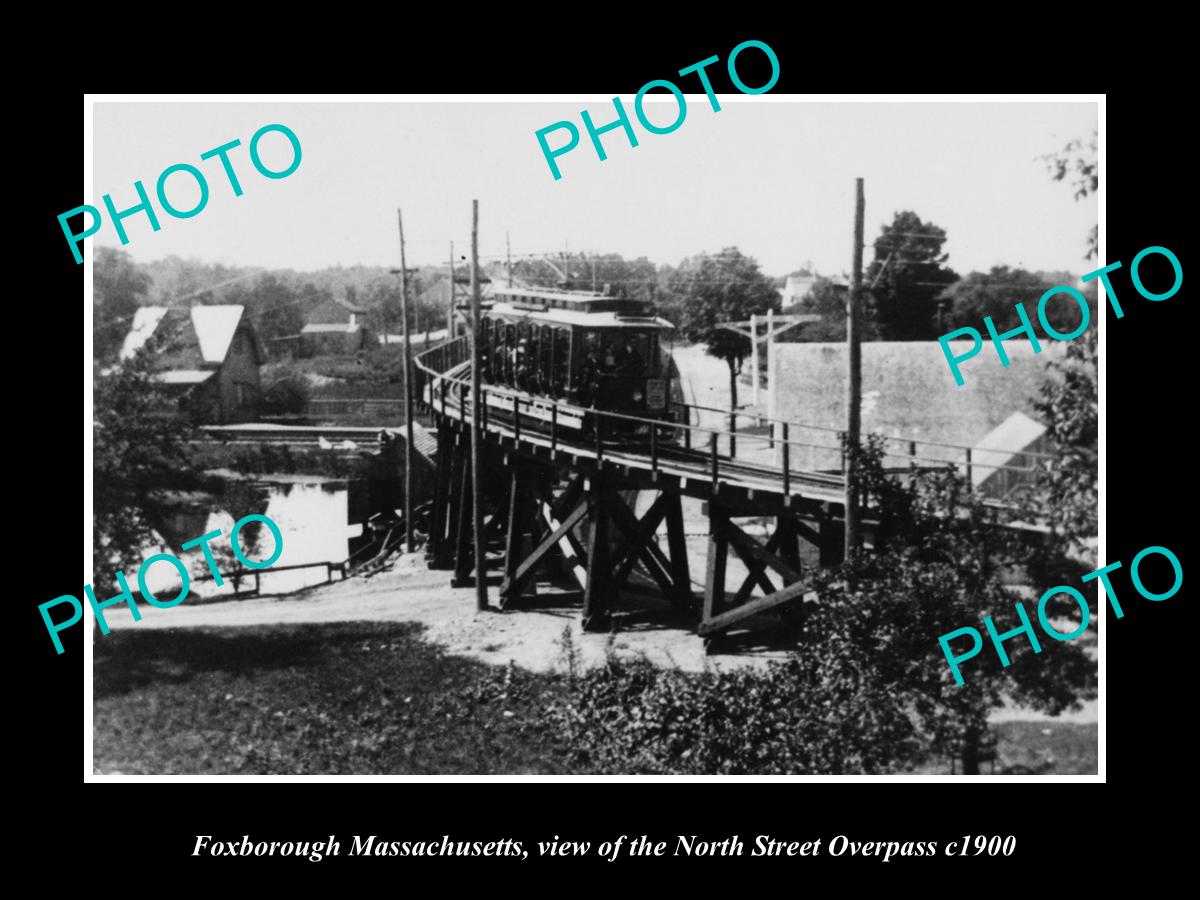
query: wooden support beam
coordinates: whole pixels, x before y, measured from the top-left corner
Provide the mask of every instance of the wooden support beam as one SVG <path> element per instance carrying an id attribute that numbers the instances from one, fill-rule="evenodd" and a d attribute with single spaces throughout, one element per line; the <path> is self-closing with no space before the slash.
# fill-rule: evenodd
<path id="1" fill-rule="evenodd" d="M 708 507 L 709 523 L 709 540 L 706 573 L 705 592 L 702 615 L 702 622 L 709 621 L 722 612 L 725 605 L 725 582 L 729 540 L 728 535 L 728 516 L 722 507 L 715 503 L 710 503 Z"/>
<path id="2" fill-rule="evenodd" d="M 474 564 L 471 546 L 472 503 L 471 466 L 464 464 L 461 468 L 460 482 L 458 486 L 458 510 L 457 533 L 455 537 L 455 565 L 452 586 L 459 587 L 465 586 L 471 582 L 470 575 Z"/>
<path id="3" fill-rule="evenodd" d="M 426 559 L 429 564 L 437 560 L 440 546 L 444 536 L 444 518 L 445 482 L 449 467 L 450 449 L 446 440 L 445 427 L 439 423 L 438 430 L 438 449 L 435 462 L 434 495 L 431 512 L 430 531 L 426 546 Z"/>
<path id="4" fill-rule="evenodd" d="M 743 561 L 747 568 L 748 574 L 739 588 L 730 606 L 737 606 L 747 601 L 755 584 L 759 585 L 767 595 L 774 592 L 775 588 L 765 574 L 766 563 L 734 544 L 734 548 Z M 780 539 L 778 531 L 766 542 L 765 551 L 772 552 L 776 550 Z"/>
<path id="5" fill-rule="evenodd" d="M 532 488 L 535 472 L 530 464 L 514 460 L 512 465 L 511 484 L 508 497 L 509 505 L 505 551 L 504 579 L 500 591 L 500 605 L 503 610 L 520 593 L 529 596 L 529 588 L 534 583 L 532 578 L 525 577 L 519 585 L 513 586 L 513 578 L 519 569 L 521 561 L 530 555 L 531 534 L 535 526 L 536 502 Z M 535 570 L 531 567 L 525 572 L 528 577 Z M 532 592 L 536 597 L 536 588 Z"/>
<path id="6" fill-rule="evenodd" d="M 671 564 L 653 539 L 640 542 L 638 554 L 648 571 L 667 596 L 674 595 L 676 588 L 671 576 Z M 618 498 L 614 497 L 611 513 L 612 520 L 631 543 L 636 543 L 636 537 L 639 532 L 639 523 L 634 513 Z"/>
<path id="7" fill-rule="evenodd" d="M 776 535 L 779 539 L 777 553 L 782 560 L 797 572 L 802 573 L 802 565 L 800 557 L 798 536 L 795 519 L 788 515 L 779 515 L 776 522 Z"/>
<path id="8" fill-rule="evenodd" d="M 792 525 L 798 536 L 804 539 L 814 547 L 819 549 L 821 545 L 820 524 L 820 519 L 817 520 L 817 527 L 811 527 L 806 523 L 795 518 L 790 518 Z"/>
<path id="9" fill-rule="evenodd" d="M 547 536 L 537 546 L 514 570 L 512 574 L 501 588 L 501 595 L 510 594 L 520 590 L 524 583 L 544 557 L 567 535 L 574 526 L 588 514 L 591 506 L 591 498 L 583 498 L 572 512 Z"/>
<path id="10" fill-rule="evenodd" d="M 731 521 L 728 524 L 729 539 L 735 546 L 776 571 L 782 576 L 786 584 L 790 584 L 799 580 L 801 576 L 799 572 L 795 570 L 776 555 L 745 534 L 739 526 Z"/>
<path id="11" fill-rule="evenodd" d="M 586 589 L 587 578 L 585 565 L 586 555 L 578 539 L 571 530 L 567 530 L 559 542 L 559 548 L 564 562 L 571 572 L 581 590 Z M 551 532 L 557 531 L 561 523 L 553 515 L 551 508 L 548 503 L 542 503 L 542 510 L 543 519 Z"/>
<path id="12" fill-rule="evenodd" d="M 778 608 L 783 605 L 803 598 L 811 589 L 807 583 L 797 583 L 769 595 L 755 599 L 735 608 L 704 619 L 697 630 L 701 636 L 710 636 L 721 632 L 750 617 Z"/>
<path id="13" fill-rule="evenodd" d="M 730 603 L 730 607 L 736 607 L 744 603 L 749 597 L 754 585 L 758 585 L 766 596 L 776 591 L 776 587 L 765 574 L 766 567 L 764 563 L 748 553 L 736 543 L 731 541 L 731 545 L 748 569 L 748 575 Z"/>
<path id="14" fill-rule="evenodd" d="M 598 631 L 608 627 L 611 613 L 611 569 L 609 539 L 609 522 L 612 503 L 607 486 L 600 483 L 600 478 L 594 478 L 589 492 L 590 528 L 589 545 L 587 555 L 587 580 L 584 595 L 582 627 L 586 631 Z"/>
<path id="15" fill-rule="evenodd" d="M 619 519 L 614 519 L 628 539 L 619 557 L 612 578 L 614 589 L 619 589 L 626 581 L 635 564 L 645 553 L 647 541 L 651 541 L 665 515 L 666 507 L 666 495 L 661 493 L 641 519 L 636 522 L 636 526 L 631 534 Z M 667 572 L 666 591 L 669 596 L 673 593 L 674 587 Z"/>
<path id="16" fill-rule="evenodd" d="M 819 566 L 824 567 L 831 567 L 839 565 L 844 559 L 844 521 L 834 518 L 832 514 L 825 513 L 819 521 Z"/>
<path id="17" fill-rule="evenodd" d="M 679 606 L 690 607 L 693 600 L 686 537 L 683 521 L 681 496 L 673 493 L 668 495 L 666 517 L 672 577 L 676 589 L 672 596 L 672 602 Z"/>

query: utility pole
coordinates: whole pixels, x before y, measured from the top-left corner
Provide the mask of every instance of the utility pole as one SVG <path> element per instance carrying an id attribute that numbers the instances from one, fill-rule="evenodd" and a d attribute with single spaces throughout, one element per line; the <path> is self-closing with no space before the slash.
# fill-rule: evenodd
<path id="1" fill-rule="evenodd" d="M 397 209 L 398 219 L 401 262 L 400 272 L 401 292 L 401 309 L 403 324 L 403 348 L 406 433 L 404 485 L 404 503 L 406 538 L 406 552 L 412 553 L 414 549 L 412 498 L 412 460 L 413 442 L 412 369 L 411 365 L 407 284 L 407 275 L 403 227 L 401 210 Z"/>
<path id="2" fill-rule="evenodd" d="M 472 438 L 471 447 L 472 485 L 472 501 L 477 609 L 483 611 L 488 610 L 486 552 L 483 528 L 482 487 L 484 476 L 482 462 L 482 433 L 480 372 L 481 368 L 481 349 L 479 343 L 480 321 L 480 287 L 478 269 L 478 200 L 474 199 L 473 205 L 471 263 L 471 352 L 472 356 L 471 379 Z"/>
<path id="3" fill-rule="evenodd" d="M 451 240 L 450 245 L 449 296 L 447 314 L 447 341 L 453 340 L 455 336 L 455 267 L 454 244 Z"/>
<path id="4" fill-rule="evenodd" d="M 510 234 L 506 230 L 506 265 L 507 283 L 508 287 L 512 287 L 512 268 L 511 249 Z"/>
<path id="5" fill-rule="evenodd" d="M 752 401 L 756 408 L 760 401 L 759 348 L 758 329 L 758 314 L 750 314 L 751 342 L 752 388 Z"/>
<path id="6" fill-rule="evenodd" d="M 864 222 L 864 191 L 862 178 L 857 178 L 855 210 L 852 277 L 847 306 L 847 357 L 848 361 L 847 398 L 847 444 L 845 456 L 845 531 L 844 556 L 847 561 L 858 552 L 860 545 L 860 516 L 858 490 L 858 477 L 861 422 L 861 348 L 859 328 L 859 312 L 862 277 Z"/>
<path id="7" fill-rule="evenodd" d="M 590 256 L 592 283 L 592 292 L 595 293 L 597 289 L 596 266 L 594 253 Z"/>

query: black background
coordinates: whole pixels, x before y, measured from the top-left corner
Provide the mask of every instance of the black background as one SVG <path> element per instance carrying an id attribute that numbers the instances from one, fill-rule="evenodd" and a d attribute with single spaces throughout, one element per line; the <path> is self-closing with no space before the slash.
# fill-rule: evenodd
<path id="1" fill-rule="evenodd" d="M 17 479 L 9 520 L 17 523 L 14 606 L 24 647 L 10 694 L 19 708 L 8 733 L 20 759 L 15 774 L 29 793 L 21 818 L 27 850 L 63 861 L 69 844 L 83 840 L 85 858 L 107 857 L 97 876 L 139 880 L 161 866 L 197 885 L 261 872 L 271 878 L 314 884 L 377 877 L 396 890 L 416 889 L 422 874 L 484 875 L 497 884 L 523 884 L 533 873 L 574 875 L 580 867 L 622 878 L 663 870 L 703 877 L 784 878 L 801 891 L 809 874 L 873 875 L 938 890 L 968 890 L 985 871 L 1003 870 L 1015 880 L 1033 863 L 1053 864 L 1074 877 L 1142 857 L 1167 857 L 1177 824 L 1163 820 L 1190 771 L 1190 631 L 1185 620 L 1188 563 L 1193 395 L 1186 289 L 1161 304 L 1142 300 L 1128 283 L 1128 261 L 1146 245 L 1169 246 L 1187 269 L 1183 229 L 1186 143 L 1178 133 L 1180 102 L 1158 56 L 1120 66 L 1120 77 L 1086 69 L 1081 52 L 1052 52 L 1047 30 L 1034 29 L 1018 48 L 997 38 L 995 48 L 951 42 L 919 51 L 896 35 L 871 39 L 801 27 L 697 27 L 690 34 L 625 24 L 607 35 L 565 25 L 550 39 L 513 20 L 499 30 L 455 28 L 443 40 L 428 31 L 314 56 L 299 48 L 250 50 L 221 41 L 203 67 L 164 62 L 132 78 L 104 68 L 87 80 L 90 91 L 178 91 L 599 92 L 630 97 L 641 85 L 754 37 L 776 50 L 783 74 L 771 93 L 855 91 L 1102 91 L 1107 89 L 1107 261 L 1126 263 L 1113 279 L 1127 315 L 1107 318 L 1107 558 L 1126 562 L 1148 544 L 1169 546 L 1184 564 L 1185 588 L 1163 604 L 1140 600 L 1119 572 L 1126 618 L 1107 621 L 1107 785 L 994 781 L 990 784 L 778 783 L 507 783 L 83 784 L 82 628 L 63 635 L 68 653 L 56 657 L 36 608 L 44 599 L 80 591 L 77 504 L 83 479 L 78 450 L 81 399 L 78 330 L 68 335 L 66 311 L 81 303 L 82 268 L 74 263 L 55 216 L 88 200 L 79 189 L 82 92 L 66 83 L 24 102 L 26 120 L 37 124 L 16 187 L 25 192 L 13 265 L 37 273 L 17 297 L 9 338 L 11 423 L 8 445 Z M 714 838 L 768 834 L 787 840 L 953 840 L 965 834 L 1016 834 L 1019 851 L 1009 860 L 836 858 L 597 860 L 330 859 L 318 864 L 295 860 L 191 858 L 196 833 L 223 839 L 321 839 L 333 831 L 347 849 L 351 834 L 377 834 L 386 840 L 513 838 L 531 846 L 552 836 L 597 842 L 623 834 L 670 841 L 680 832 Z M 750 52 L 738 60 L 746 84 L 763 84 Z M 731 91 L 720 65 L 710 69 L 717 92 Z M 1043 50 L 1055 64 L 1038 67 Z"/>

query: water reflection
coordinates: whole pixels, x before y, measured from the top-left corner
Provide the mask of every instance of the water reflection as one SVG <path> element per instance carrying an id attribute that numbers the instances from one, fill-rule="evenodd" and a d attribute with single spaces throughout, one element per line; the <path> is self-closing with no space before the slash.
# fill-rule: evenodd
<path id="1" fill-rule="evenodd" d="M 232 571 L 238 566 L 227 541 L 236 520 L 250 513 L 264 513 L 277 524 L 283 536 L 283 553 L 270 569 L 260 571 L 261 593 L 284 593 L 325 582 L 329 574 L 324 567 L 282 572 L 274 571 L 279 567 L 315 562 L 341 562 L 350 554 L 350 540 L 362 535 L 362 524 L 349 525 L 349 485 L 344 481 L 272 483 L 229 481 L 220 496 L 206 496 L 177 509 L 163 526 L 164 538 L 176 555 L 180 555 L 194 576 L 210 572 L 198 547 L 180 554 L 180 544 L 217 529 L 223 536 L 210 544 L 222 574 Z M 274 552 L 273 539 L 268 529 L 257 522 L 244 526 L 238 538 L 248 558 L 266 559 Z M 169 600 L 179 591 L 178 576 L 168 563 L 159 563 L 147 571 L 147 587 Z M 192 592 L 202 597 L 234 596 L 233 582 L 226 578 L 226 584 L 218 589 L 212 581 L 193 581 Z M 242 583 L 242 590 L 253 588 L 253 577 Z M 147 550 L 147 555 L 161 550 Z"/>

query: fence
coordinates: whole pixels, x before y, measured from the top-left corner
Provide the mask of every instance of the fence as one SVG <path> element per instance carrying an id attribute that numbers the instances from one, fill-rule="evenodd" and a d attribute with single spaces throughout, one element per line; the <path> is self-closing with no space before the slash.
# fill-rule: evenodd
<path id="1" fill-rule="evenodd" d="M 601 461 L 614 435 L 644 426 L 647 432 L 646 451 L 653 471 L 657 471 L 663 453 L 670 444 L 682 445 L 685 451 L 707 450 L 707 473 L 715 487 L 721 479 L 721 469 L 744 461 L 738 459 L 738 443 L 775 451 L 772 467 L 778 469 L 784 493 L 790 493 L 793 474 L 840 474 L 845 468 L 840 429 L 779 420 L 753 413 L 735 412 L 690 404 L 673 403 L 683 414 L 674 422 L 576 406 L 549 398 L 532 397 L 502 386 L 481 383 L 483 429 L 488 427 L 488 398 L 498 398 L 514 415 L 505 422 L 520 442 L 522 427 L 520 413 L 538 413 L 537 417 L 548 422 L 551 451 L 556 450 L 560 442 L 559 419 L 565 416 L 592 416 L 595 423 L 588 438 L 589 447 Z M 909 470 L 920 467 L 959 468 L 970 481 L 978 468 L 1020 476 L 1035 473 L 1037 460 L 1051 458 L 1052 454 L 993 448 L 976 448 L 936 441 L 896 438 L 879 435 L 885 441 L 885 460 L 899 461 L 898 469 Z M 418 356 L 414 368 L 414 401 L 432 406 L 436 398 L 444 408 L 448 398 L 457 403 L 467 421 L 472 415 L 469 393 L 469 373 L 454 375 L 445 374 L 469 359 L 469 337 L 461 337 Z M 720 413 L 729 423 L 729 428 L 714 428 L 691 424 L 699 412 Z M 974 453 L 998 454 L 1034 465 L 1018 466 L 982 461 Z M 767 426 L 767 434 L 738 433 L 738 419 L 753 419 L 758 427 Z M 832 454 L 837 466 L 814 466 L 817 454 Z M 795 433 L 814 432 L 813 440 L 798 440 Z M 807 453 L 808 467 L 797 469 L 797 459 Z"/>

